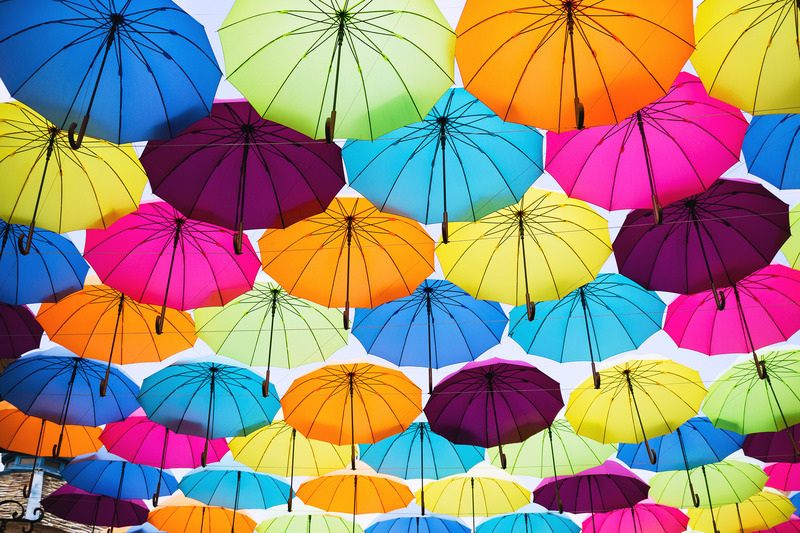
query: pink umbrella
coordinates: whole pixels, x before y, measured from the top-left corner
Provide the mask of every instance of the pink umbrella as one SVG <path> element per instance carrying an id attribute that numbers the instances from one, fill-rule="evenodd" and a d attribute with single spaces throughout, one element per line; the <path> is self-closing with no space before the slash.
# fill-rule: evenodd
<path id="1" fill-rule="evenodd" d="M 791 520 L 782 523 L 772 528 L 767 530 L 763 530 L 756 533 L 796 533 L 800 532 L 800 518 L 793 516 Z"/>
<path id="2" fill-rule="evenodd" d="M 765 486 L 780 490 L 789 491 L 800 490 L 800 463 L 774 463 L 769 465 L 765 466 L 764 470 L 769 476 Z"/>
<path id="3" fill-rule="evenodd" d="M 738 161 L 744 135 L 748 124 L 741 111 L 730 105 L 709 97 L 699 78 L 682 71 L 667 94 L 615 125 L 595 127 L 562 133 L 547 132 L 546 170 L 551 173 L 569 196 L 590 202 L 609 210 L 653 207 L 658 214 L 662 206 L 689 195 L 703 191 L 726 170 Z"/>
<path id="4" fill-rule="evenodd" d="M 758 369 L 759 375 L 763 380 L 764 369 L 755 353 L 756 349 L 786 340 L 800 329 L 800 272 L 782 265 L 769 265 L 742 279 L 730 287 L 721 290 L 728 300 L 734 299 L 737 305 L 718 310 L 712 291 L 705 291 L 688 296 L 680 296 L 667 307 L 664 329 L 680 347 L 694 350 L 710 355 L 733 353 L 753 353 Z"/>
<path id="5" fill-rule="evenodd" d="M 202 307 L 221 306 L 252 288 L 260 263 L 249 240 L 245 238 L 243 255 L 235 255 L 233 248 L 233 231 L 210 224 L 188 219 L 167 203 L 157 202 L 141 205 L 138 211 L 122 217 L 107 229 L 87 230 L 85 258 L 105 283 L 142 303 L 162 305 L 162 314 L 156 321 L 156 330 L 160 335 L 166 307 L 184 310 Z"/>
<path id="6" fill-rule="evenodd" d="M 678 533 L 685 531 L 688 527 L 689 517 L 683 512 L 675 508 L 650 502 L 642 502 L 626 508 L 604 513 L 596 513 L 582 522 L 582 531 L 586 533 Z"/>

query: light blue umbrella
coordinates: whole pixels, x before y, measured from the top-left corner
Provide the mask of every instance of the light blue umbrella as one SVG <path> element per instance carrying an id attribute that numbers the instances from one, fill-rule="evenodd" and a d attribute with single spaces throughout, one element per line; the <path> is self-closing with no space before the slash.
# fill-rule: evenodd
<path id="1" fill-rule="evenodd" d="M 528 321 L 526 306 L 515 307 L 510 314 L 509 336 L 530 354 L 545 357 L 560 362 L 591 361 L 595 387 L 599 389 L 599 376 L 595 367 L 595 358 L 599 361 L 626 351 L 637 349 L 645 340 L 661 329 L 662 319 L 666 305 L 654 292 L 648 291 L 620 274 L 601 274 L 593 281 L 568 294 L 562 299 L 538 303 L 534 321 Z"/>
<path id="2" fill-rule="evenodd" d="M 403 517 L 375 522 L 366 529 L 364 533 L 469 533 L 470 529 L 458 521 L 428 516 L 420 517 Z"/>
<path id="3" fill-rule="evenodd" d="M 371 309 L 356 309 L 352 331 L 368 353 L 385 359 L 399 366 L 412 366 L 429 367 L 429 390 L 432 389 L 432 369 L 473 360 L 490 348 L 500 343 L 508 318 L 498 303 L 476 299 L 449 281 L 427 279 L 411 295 L 391 301 Z"/>
<path id="4" fill-rule="evenodd" d="M 800 139 L 798 135 L 800 131 L 800 114 L 776 114 L 768 115 L 754 116 L 747 129 L 742 148 L 749 173 L 756 175 L 780 189 L 793 189 L 800 188 Z"/>
<path id="5" fill-rule="evenodd" d="M 563 516 L 552 513 L 518 513 L 508 515 L 498 516 L 486 521 L 476 528 L 476 533 L 577 533 L 582 530 L 575 522 Z"/>
<path id="6" fill-rule="evenodd" d="M 505 122 L 463 88 L 453 88 L 444 94 L 423 121 L 400 128 L 372 141 L 349 141 L 342 150 L 350 185 L 382 211 L 406 216 L 427 224 L 443 222 L 443 241 L 447 244 L 447 220 L 473 221 L 519 201 L 524 193 L 543 172 L 542 151 L 542 137 L 534 128 Z"/>
<path id="7" fill-rule="evenodd" d="M 168 495 L 173 493 L 179 485 L 173 475 L 169 473 L 150 466 L 127 462 L 119 457 L 104 451 L 100 451 L 75 458 L 62 470 L 61 475 L 69 484 L 93 494 L 98 494 L 118 499 L 144 499 L 154 497 L 157 492 L 161 495 Z"/>

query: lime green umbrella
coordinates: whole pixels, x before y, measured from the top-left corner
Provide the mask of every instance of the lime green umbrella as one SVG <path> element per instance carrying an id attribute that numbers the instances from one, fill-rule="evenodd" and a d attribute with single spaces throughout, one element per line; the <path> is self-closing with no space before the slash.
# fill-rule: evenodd
<path id="1" fill-rule="evenodd" d="M 791 268 L 796 269 L 800 266 L 800 204 L 790 210 L 789 215 L 791 235 L 781 248 L 781 250 L 788 260 Z"/>
<path id="2" fill-rule="evenodd" d="M 283 516 L 265 520 L 258 524 L 254 530 L 258 533 L 309 533 L 313 532 L 338 533 L 363 533 L 363 529 L 359 526 L 355 524 L 355 528 L 349 523 L 340 517 L 331 515 L 312 515 L 299 514 L 295 515 Z"/>
<path id="3" fill-rule="evenodd" d="M 337 137 L 371 140 L 402 126 L 422 121 L 430 109 L 453 83 L 455 35 L 433 0 L 419 0 L 399 3 L 393 0 L 348 1 L 336 2 L 304 0 L 237 0 L 219 30 L 228 79 L 264 117 L 316 138 L 332 141 L 335 123 Z"/>
<path id="4" fill-rule="evenodd" d="M 689 477 L 692 481 L 700 500 L 699 507 L 709 509 L 723 505 L 740 503 L 762 491 L 768 478 L 767 474 L 757 465 L 731 460 L 727 460 L 694 468 L 688 471 L 684 470 L 666 471 L 655 474 L 650 480 L 649 496 L 658 503 L 684 509 L 695 506 L 689 485 Z"/>
<path id="5" fill-rule="evenodd" d="M 267 397 L 271 365 L 289 369 L 307 363 L 324 361 L 340 348 L 347 344 L 347 333 L 333 325 L 341 322 L 341 313 L 335 309 L 329 309 L 288 294 L 279 285 L 272 283 L 256 283 L 253 288 L 222 307 L 212 307 L 196 309 L 194 315 L 197 336 L 201 338 L 218 354 L 238 360 L 252 366 L 266 364 L 267 368 L 262 393 Z"/>

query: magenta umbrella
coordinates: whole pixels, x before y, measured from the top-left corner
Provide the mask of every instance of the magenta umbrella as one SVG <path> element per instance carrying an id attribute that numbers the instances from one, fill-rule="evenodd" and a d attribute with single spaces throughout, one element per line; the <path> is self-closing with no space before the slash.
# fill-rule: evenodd
<path id="1" fill-rule="evenodd" d="M 778 462 L 793 463 L 800 463 L 800 454 L 796 448 L 795 444 L 800 438 L 800 424 L 796 424 L 775 432 L 761 432 L 748 434 L 743 442 L 742 449 L 747 456 L 752 457 L 766 463 Z"/>
<path id="2" fill-rule="evenodd" d="M 558 182 L 569 196 L 587 201 L 609 210 L 652 207 L 658 212 L 660 207 L 689 195 L 702 192 L 730 167 L 737 162 L 748 123 L 740 110 L 719 100 L 709 97 L 699 78 L 682 71 L 666 94 L 615 125 L 594 127 L 562 133 L 547 132 L 546 169 Z"/>
<path id="3" fill-rule="evenodd" d="M 202 307 L 221 306 L 252 288 L 260 263 L 249 240 L 245 238 L 243 255 L 236 255 L 232 247 L 233 232 L 215 225 L 188 219 L 167 203 L 157 202 L 141 205 L 137 211 L 121 218 L 106 229 L 87 230 L 84 257 L 106 284 L 142 303 L 162 305 L 162 311 L 156 322 L 156 332 L 160 334 L 167 307 L 184 310 Z"/>
<path id="4" fill-rule="evenodd" d="M 115 527 L 123 527 L 143 524 L 147 520 L 149 510 L 142 500 L 130 500 L 92 494 L 67 484 L 60 487 L 42 500 L 42 505 L 45 511 L 66 520 L 92 526 Z"/>
<path id="5" fill-rule="evenodd" d="M 688 528 L 689 517 L 679 509 L 650 502 L 641 502 L 630 507 L 603 513 L 596 513 L 584 520 L 582 524 L 582 531 L 588 533 L 679 533 L 684 531 Z"/>
<path id="6" fill-rule="evenodd" d="M 0 359 L 14 359 L 29 351 L 39 347 L 44 332 L 42 327 L 36 320 L 29 308 L 23 305 L 11 305 L 0 302 Z"/>
<path id="7" fill-rule="evenodd" d="M 241 254 L 243 229 L 284 228 L 298 221 L 324 211 L 345 183 L 341 149 L 336 145 L 318 141 L 282 125 L 266 120 L 245 100 L 215 101 L 208 116 L 198 121 L 169 141 L 149 141 L 141 157 L 154 193 L 190 218 L 215 224 L 236 231 L 235 251 Z"/>
<path id="8" fill-rule="evenodd" d="M 779 462 L 764 466 L 764 470 L 769 476 L 765 486 L 785 491 L 791 491 L 800 490 L 800 463 Z"/>
<path id="9" fill-rule="evenodd" d="M 800 329 L 800 272 L 778 264 L 765 267 L 720 291 L 725 299 L 735 301 L 735 306 L 728 306 L 721 311 L 717 308 L 714 295 L 710 290 L 687 296 L 679 296 L 667 308 L 664 329 L 678 346 L 711 355 L 733 353 L 752 353 L 758 369 L 759 377 L 764 378 L 764 365 L 760 362 L 755 350 L 787 339 Z"/>

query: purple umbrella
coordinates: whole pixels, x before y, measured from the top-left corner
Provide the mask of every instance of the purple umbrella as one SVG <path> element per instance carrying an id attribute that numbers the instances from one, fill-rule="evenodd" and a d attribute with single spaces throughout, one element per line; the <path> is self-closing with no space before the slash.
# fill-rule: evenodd
<path id="1" fill-rule="evenodd" d="M 12 305 L 0 303 L 0 359 L 14 359 L 31 350 L 38 348 L 43 334 L 43 329 L 29 309 L 22 305 Z"/>
<path id="2" fill-rule="evenodd" d="M 564 406 L 559 383 L 528 363 L 493 358 L 484 361 L 468 363 L 460 370 L 448 376 L 434 387 L 424 410 L 433 431 L 454 443 L 486 447 L 499 447 L 502 467 L 506 467 L 505 456 L 502 451 L 502 445 L 522 441 L 550 426 L 557 414 Z"/>
<path id="3" fill-rule="evenodd" d="M 647 498 L 649 486 L 631 471 L 620 464 L 609 460 L 598 466 L 573 475 L 556 478 L 547 478 L 541 481 L 533 493 L 533 502 L 542 505 L 548 509 L 576 513 L 602 513 L 630 507 Z"/>
<path id="4" fill-rule="evenodd" d="M 718 308 L 724 309 L 724 296 L 715 289 L 729 286 L 757 270 L 768 265 L 790 234 L 788 206 L 759 184 L 745 181 L 719 179 L 703 193 L 686 197 L 663 208 L 663 225 L 655 225 L 653 210 L 635 210 L 629 214 L 613 245 L 619 272 L 649 290 L 664 291 L 691 294 L 711 288 Z"/>
<path id="5" fill-rule="evenodd" d="M 236 231 L 235 250 L 240 254 L 243 229 L 284 228 L 298 221 L 324 211 L 345 183 L 341 150 L 338 146 L 313 139 L 282 125 L 263 119 L 246 100 L 214 102 L 209 116 L 198 121 L 170 141 L 149 141 L 140 159 L 155 193 L 190 218 L 218 225 Z"/>
<path id="6" fill-rule="evenodd" d="M 797 449 L 796 442 L 800 441 L 800 423 L 775 432 L 762 432 L 749 434 L 745 439 L 742 448 L 746 455 L 767 463 L 777 462 L 782 463 L 800 463 L 800 456 Z"/>
<path id="7" fill-rule="evenodd" d="M 69 521 L 89 525 L 93 527 L 100 526 L 122 527 L 143 524 L 148 518 L 148 509 L 142 500 L 115 499 L 111 497 L 92 494 L 67 484 L 62 486 L 42 500 L 42 505 L 45 511 Z"/>

